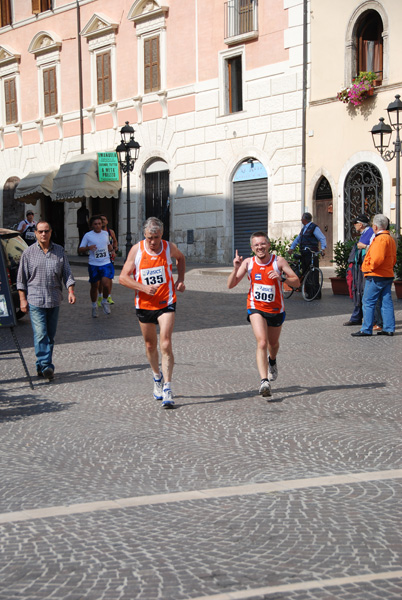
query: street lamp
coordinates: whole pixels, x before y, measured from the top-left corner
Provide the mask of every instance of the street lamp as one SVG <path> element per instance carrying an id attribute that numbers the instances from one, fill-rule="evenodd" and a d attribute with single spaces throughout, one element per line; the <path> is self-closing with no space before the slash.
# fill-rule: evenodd
<path id="1" fill-rule="evenodd" d="M 130 126 L 127 120 L 121 131 L 121 141 L 116 150 L 120 166 L 122 172 L 127 174 L 127 221 L 126 244 L 126 259 L 132 246 L 131 223 L 131 210 L 130 187 L 130 173 L 133 169 L 139 154 L 140 146 L 137 141 L 134 140 L 134 129 Z"/>
<path id="2" fill-rule="evenodd" d="M 396 156 L 396 235 L 398 239 L 400 235 L 400 172 L 401 142 L 399 132 L 402 127 L 402 103 L 400 99 L 400 95 L 396 95 L 395 100 L 388 105 L 387 109 L 390 125 L 384 123 L 384 119 L 380 118 L 378 124 L 373 127 L 371 131 L 374 145 L 376 149 L 380 152 L 382 158 L 387 162 L 393 160 Z M 396 140 L 394 143 L 394 151 L 388 150 L 393 128 L 396 132 Z"/>

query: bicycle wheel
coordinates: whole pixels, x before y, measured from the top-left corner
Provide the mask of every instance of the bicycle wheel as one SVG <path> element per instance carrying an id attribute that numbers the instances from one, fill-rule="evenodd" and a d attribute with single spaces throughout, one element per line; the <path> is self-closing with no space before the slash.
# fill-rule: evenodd
<path id="1" fill-rule="evenodd" d="M 292 288 L 285 283 L 287 282 L 282 282 L 282 289 L 283 297 L 286 299 L 290 298 L 292 295 L 294 291 L 294 288 Z"/>
<path id="2" fill-rule="evenodd" d="M 302 284 L 302 294 L 305 301 L 309 302 L 317 298 L 321 292 L 323 281 L 323 274 L 321 270 L 317 267 L 311 267 L 307 272 Z"/>

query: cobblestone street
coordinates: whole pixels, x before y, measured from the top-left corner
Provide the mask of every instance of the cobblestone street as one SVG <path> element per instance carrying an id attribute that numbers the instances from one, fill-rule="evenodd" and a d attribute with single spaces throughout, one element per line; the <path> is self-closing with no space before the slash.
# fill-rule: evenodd
<path id="1" fill-rule="evenodd" d="M 279 376 L 270 402 L 258 395 L 259 378 L 255 362 L 255 340 L 245 315 L 247 282 L 228 292 L 224 270 L 189 268 L 186 279 L 187 291 L 180 296 L 173 342 L 176 362 L 172 387 L 177 407 L 166 412 L 152 396 L 152 379 L 133 305 L 133 293 L 115 282 L 112 294 L 115 301 L 111 315 L 92 319 L 86 266 L 73 266 L 78 304 L 62 304 L 54 354 L 56 377 L 50 384 L 35 377 L 35 360 L 29 316 L 21 320 L 15 330 L 35 385 L 31 391 L 18 354 L 1 357 L 0 428 L 1 435 L 0 554 L 0 600 L 363 600 L 402 599 L 402 464 L 401 415 L 402 303 L 395 300 L 397 327 L 395 337 L 351 338 L 351 328 L 342 326 L 354 308 L 348 296 L 334 296 L 326 281 L 322 300 L 306 303 L 296 292 L 286 303 L 287 312 L 278 359 Z M 0 331 L 0 350 L 15 349 L 9 330 Z"/>

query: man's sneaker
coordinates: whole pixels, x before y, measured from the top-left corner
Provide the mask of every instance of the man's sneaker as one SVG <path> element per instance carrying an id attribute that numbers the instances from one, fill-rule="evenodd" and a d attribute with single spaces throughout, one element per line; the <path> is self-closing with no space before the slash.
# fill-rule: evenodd
<path id="1" fill-rule="evenodd" d="M 38 369 L 37 370 L 37 375 L 39 378 L 43 378 L 44 376 L 42 370 Z"/>
<path id="2" fill-rule="evenodd" d="M 113 305 L 114 303 L 114 302 L 111 296 L 108 296 L 107 300 L 108 304 Z"/>
<path id="3" fill-rule="evenodd" d="M 163 396 L 162 407 L 165 408 L 173 408 L 174 404 L 172 393 L 171 389 L 166 389 L 164 390 L 163 391 Z"/>
<path id="4" fill-rule="evenodd" d="M 103 299 L 101 303 L 103 310 L 106 315 L 108 315 L 112 312 L 111 311 L 110 307 L 107 302 L 107 299 Z"/>
<path id="5" fill-rule="evenodd" d="M 276 363 L 273 365 L 272 366 L 269 362 L 268 367 L 268 381 L 270 381 L 271 382 L 276 380 L 278 376 L 278 370 L 277 363 Z"/>
<path id="6" fill-rule="evenodd" d="M 161 373 L 159 379 L 154 378 L 154 382 L 153 395 L 156 400 L 162 400 L 163 398 L 163 376 Z"/>
<path id="7" fill-rule="evenodd" d="M 272 396 L 271 388 L 269 383 L 268 380 L 262 380 L 261 383 L 259 390 L 259 394 L 264 397 L 268 397 Z"/>
<path id="8" fill-rule="evenodd" d="M 103 296 L 98 296 L 97 304 L 99 308 L 100 306 L 101 308 L 101 304 L 102 302 Z"/>
<path id="9" fill-rule="evenodd" d="M 43 377 L 47 378 L 49 380 L 53 380 L 54 378 L 54 371 L 52 367 L 48 366 L 42 372 Z"/>
<path id="10" fill-rule="evenodd" d="M 97 318 L 98 316 L 98 308 L 97 306 L 93 306 L 92 309 L 92 316 L 93 318 Z"/>

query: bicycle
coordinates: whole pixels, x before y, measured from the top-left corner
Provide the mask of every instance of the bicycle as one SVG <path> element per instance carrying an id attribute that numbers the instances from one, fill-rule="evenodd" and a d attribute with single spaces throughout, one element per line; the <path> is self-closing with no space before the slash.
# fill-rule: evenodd
<path id="1" fill-rule="evenodd" d="M 316 252 L 306 247 L 305 250 L 309 250 L 311 254 L 311 262 L 305 273 L 302 273 L 301 264 L 301 254 L 294 254 L 294 260 L 288 262 L 292 269 L 298 276 L 301 282 L 301 287 L 296 289 L 301 290 L 303 298 L 305 301 L 309 302 L 315 299 L 321 293 L 323 282 L 323 274 L 320 268 L 314 265 L 314 258 L 322 254 L 320 250 Z M 295 290 L 286 284 L 286 280 L 284 280 L 282 284 L 283 297 L 286 299 L 291 297 Z"/>

